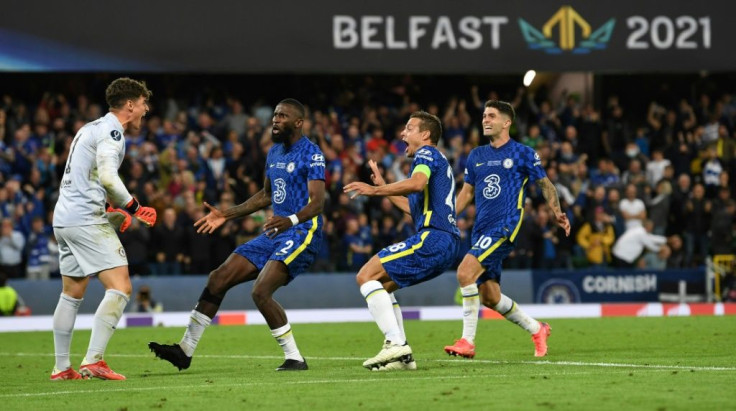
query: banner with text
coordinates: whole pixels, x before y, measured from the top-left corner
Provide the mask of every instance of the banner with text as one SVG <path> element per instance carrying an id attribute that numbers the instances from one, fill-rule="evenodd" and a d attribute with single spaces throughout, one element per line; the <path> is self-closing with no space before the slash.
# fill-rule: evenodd
<path id="1" fill-rule="evenodd" d="M 703 269 L 675 269 L 659 271 L 649 270 L 587 270 L 581 269 L 576 271 L 558 270 L 549 271 L 543 270 L 533 270 L 532 275 L 535 303 L 548 303 L 552 304 L 602 302 L 649 302 L 658 301 L 660 293 L 677 290 L 680 280 L 690 285 L 692 289 L 705 290 L 705 273 Z"/>
<path id="2" fill-rule="evenodd" d="M 690 1 L 619 0 L 615 2 L 527 0 L 504 2 L 481 0 L 445 0 L 347 2 L 340 0 L 299 1 L 287 0 L 276 2 L 224 0 L 209 2 L 186 0 L 129 1 L 118 7 L 106 2 L 70 1 L 11 0 L 4 2 L 0 20 L 0 71 L 95 71 L 269 73 L 427 73 L 479 74 L 524 72 L 529 69 L 554 71 L 643 72 L 725 71 L 736 70 L 736 56 L 730 44 L 736 36 L 730 0 Z"/>

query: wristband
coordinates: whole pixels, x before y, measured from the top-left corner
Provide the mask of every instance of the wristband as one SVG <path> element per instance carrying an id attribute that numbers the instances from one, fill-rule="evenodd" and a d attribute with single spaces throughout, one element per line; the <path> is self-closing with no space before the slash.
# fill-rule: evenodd
<path id="1" fill-rule="evenodd" d="M 125 206 L 125 210 L 129 213 L 134 215 L 136 211 L 137 212 L 140 207 L 140 205 L 138 201 L 134 198 L 132 198 L 132 200 Z"/>
<path id="2" fill-rule="evenodd" d="M 295 213 L 287 217 L 291 220 L 292 226 L 299 224 L 299 220 Z"/>

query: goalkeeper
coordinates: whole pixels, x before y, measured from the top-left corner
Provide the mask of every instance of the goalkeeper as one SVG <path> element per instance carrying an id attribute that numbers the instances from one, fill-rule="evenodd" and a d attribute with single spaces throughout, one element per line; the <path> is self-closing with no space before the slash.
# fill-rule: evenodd
<path id="1" fill-rule="evenodd" d="M 148 111 L 148 100 L 151 94 L 144 83 L 128 78 L 118 78 L 106 88 L 106 98 L 110 112 L 103 117 L 83 126 L 72 141 L 61 182 L 53 221 L 54 233 L 59 245 L 59 257 L 63 288 L 53 318 L 53 330 L 55 353 L 55 366 L 50 380 L 69 380 L 93 377 L 108 380 L 125 380 L 124 376 L 111 370 L 104 359 L 105 349 L 129 300 L 132 290 L 125 251 L 115 231 L 113 224 L 123 231 L 130 225 L 131 215 L 150 227 L 156 223 L 156 210 L 143 206 L 129 193 L 117 173 L 125 155 L 125 129 L 137 132 L 141 127 L 142 118 Z M 75 320 L 90 278 L 96 274 L 106 291 L 94 317 L 88 350 L 77 372 L 71 367 L 70 348 Z M 115 209 L 105 203 L 107 197 L 119 208 Z"/>

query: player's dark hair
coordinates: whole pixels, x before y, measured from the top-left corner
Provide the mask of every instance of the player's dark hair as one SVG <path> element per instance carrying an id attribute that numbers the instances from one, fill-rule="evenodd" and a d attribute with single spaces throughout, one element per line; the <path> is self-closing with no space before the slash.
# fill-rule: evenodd
<path id="1" fill-rule="evenodd" d="M 152 92 L 148 90 L 145 82 L 131 79 L 131 78 L 125 77 L 114 80 L 107 88 L 106 91 L 106 101 L 110 109 L 119 109 L 129 100 L 136 100 L 141 97 L 148 99 L 152 96 Z"/>
<path id="2" fill-rule="evenodd" d="M 504 101 L 496 100 L 490 100 L 485 103 L 485 107 L 487 108 L 491 107 L 497 109 L 501 113 L 505 114 L 510 118 L 512 122 L 515 120 L 515 111 L 513 107 L 510 103 Z"/>
<path id="3" fill-rule="evenodd" d="M 298 100 L 291 98 L 286 98 L 279 102 L 278 104 L 285 105 L 289 105 L 296 109 L 297 110 L 297 114 L 299 118 L 304 118 L 305 116 L 306 111 L 302 103 L 301 104 Z"/>
<path id="4" fill-rule="evenodd" d="M 427 112 L 423 111 L 416 111 L 410 115 L 410 118 L 417 118 L 421 120 L 419 128 L 420 131 L 430 131 L 430 139 L 433 144 L 437 144 L 442 134 L 442 127 L 440 119 L 436 116 Z"/>

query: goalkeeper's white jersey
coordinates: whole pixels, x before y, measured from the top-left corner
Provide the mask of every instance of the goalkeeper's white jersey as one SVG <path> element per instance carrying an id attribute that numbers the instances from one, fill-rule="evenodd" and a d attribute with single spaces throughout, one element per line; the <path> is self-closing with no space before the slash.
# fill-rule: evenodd
<path id="1" fill-rule="evenodd" d="M 132 198 L 119 177 L 118 170 L 124 158 L 125 148 L 124 130 L 120 122 L 112 112 L 103 117 L 86 124 L 78 132 L 71 144 L 69 154 L 61 181 L 58 200 L 55 207 L 53 222 L 53 227 L 62 227 L 83 226 L 107 223 L 105 211 L 106 198 L 109 197 L 116 206 L 124 205 Z M 107 183 L 108 187 L 103 187 L 103 180 Z"/>

